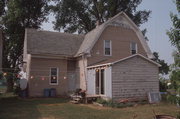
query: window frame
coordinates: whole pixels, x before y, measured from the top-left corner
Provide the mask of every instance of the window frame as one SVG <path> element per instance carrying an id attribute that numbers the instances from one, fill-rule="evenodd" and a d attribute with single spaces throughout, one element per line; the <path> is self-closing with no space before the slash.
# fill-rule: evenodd
<path id="1" fill-rule="evenodd" d="M 138 54 L 138 46 L 136 42 L 131 42 L 130 45 L 130 51 L 131 55 L 133 55 Z M 132 52 L 132 44 L 135 43 L 135 47 L 136 53 L 134 54 Z"/>
<path id="2" fill-rule="evenodd" d="M 57 67 L 50 67 L 49 82 L 49 84 L 52 85 L 58 85 L 59 83 L 59 68 Z M 51 69 L 52 69 L 55 68 L 57 69 L 57 83 L 51 83 L 51 75 L 52 77 L 51 73 Z"/>
<path id="3" fill-rule="evenodd" d="M 112 41 L 110 40 L 104 40 L 104 56 L 108 56 L 112 56 Z M 105 51 L 106 51 L 105 48 L 106 50 L 105 43 L 106 41 L 110 41 L 110 53 L 111 54 L 107 55 Z"/>

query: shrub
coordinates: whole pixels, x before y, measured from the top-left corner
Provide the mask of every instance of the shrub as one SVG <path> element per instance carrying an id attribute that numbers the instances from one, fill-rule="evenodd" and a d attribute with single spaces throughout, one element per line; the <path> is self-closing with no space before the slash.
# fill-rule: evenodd
<path id="1" fill-rule="evenodd" d="M 15 95 L 19 95 L 20 94 L 21 88 L 18 86 L 16 86 L 13 91 L 13 92 Z"/>
<path id="2" fill-rule="evenodd" d="M 177 118 L 178 119 L 180 119 L 180 111 L 178 111 Z"/>
<path id="3" fill-rule="evenodd" d="M 98 98 L 96 101 L 97 103 L 102 104 L 104 105 L 108 103 L 109 102 L 101 98 Z"/>
<path id="4" fill-rule="evenodd" d="M 167 97 L 167 101 L 171 103 L 172 104 L 179 104 L 180 106 L 180 97 L 179 96 L 173 95 L 168 94 Z"/>
<path id="5" fill-rule="evenodd" d="M 133 103 L 118 103 L 112 100 L 108 100 L 108 101 L 101 98 L 99 100 L 98 98 L 96 102 L 102 104 L 104 106 L 110 107 L 117 108 L 130 107 L 134 105 Z"/>

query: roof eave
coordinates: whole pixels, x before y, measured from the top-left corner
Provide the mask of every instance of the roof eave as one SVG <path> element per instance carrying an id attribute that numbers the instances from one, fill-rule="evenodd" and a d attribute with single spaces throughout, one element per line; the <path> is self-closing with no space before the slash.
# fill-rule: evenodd
<path id="1" fill-rule="evenodd" d="M 132 55 L 128 57 L 121 59 L 117 61 L 111 63 L 113 64 L 126 60 L 136 56 L 140 56 L 141 58 L 145 59 L 154 64 L 158 66 L 159 67 L 160 67 L 162 66 L 158 63 L 140 54 L 134 54 L 136 55 Z"/>

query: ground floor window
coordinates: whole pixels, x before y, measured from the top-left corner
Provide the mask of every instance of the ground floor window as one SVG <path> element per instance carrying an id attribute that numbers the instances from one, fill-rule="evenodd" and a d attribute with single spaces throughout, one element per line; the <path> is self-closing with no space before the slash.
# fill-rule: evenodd
<path id="1" fill-rule="evenodd" d="M 54 85 L 52 84 L 57 85 L 58 83 L 58 68 L 50 68 L 50 84 L 51 84 Z"/>

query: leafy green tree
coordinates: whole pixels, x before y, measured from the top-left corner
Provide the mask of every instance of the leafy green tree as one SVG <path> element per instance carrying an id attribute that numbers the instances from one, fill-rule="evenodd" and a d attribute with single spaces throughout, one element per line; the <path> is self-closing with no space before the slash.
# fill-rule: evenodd
<path id="1" fill-rule="evenodd" d="M 3 17 L 2 21 L 2 25 L 4 29 L 4 35 L 5 35 L 3 47 L 3 67 L 5 72 L 8 72 L 7 77 L 7 82 L 8 86 L 7 90 L 8 92 L 13 90 L 13 81 L 16 77 L 15 75 L 18 71 L 19 66 L 22 62 L 23 44 L 24 40 L 25 28 L 40 28 L 41 23 L 46 20 L 46 16 L 48 12 L 46 8 L 48 4 L 48 0 L 7 0 L 5 6 L 7 9 L 4 14 Z"/>
<path id="2" fill-rule="evenodd" d="M 150 11 L 145 11 L 147 10 L 141 11 L 137 11 L 137 6 L 143 1 L 141 0 L 54 0 L 56 4 L 54 6 L 50 6 L 55 15 L 54 29 L 60 31 L 63 29 L 65 32 L 69 32 L 71 33 L 75 32 L 82 33 L 86 33 L 92 30 L 95 26 L 96 22 L 102 23 L 106 21 L 120 12 L 123 11 L 134 21 L 137 26 L 139 26 L 148 20 L 149 14 L 150 16 Z"/>
<path id="3" fill-rule="evenodd" d="M 176 47 L 178 52 L 180 53 L 180 20 L 179 15 L 171 13 L 170 14 L 171 20 L 173 24 L 173 28 L 172 26 L 171 28 L 167 33 L 167 34 L 169 37 L 172 45 Z M 180 14 L 180 1 L 178 0 L 176 0 L 176 3 L 178 14 Z"/>
<path id="4" fill-rule="evenodd" d="M 180 19 L 178 15 L 171 13 L 170 15 L 172 23 L 173 23 L 173 25 L 167 33 L 167 34 L 169 37 L 170 41 L 173 46 L 175 46 L 176 50 L 173 54 L 174 60 L 174 64 L 173 64 L 171 69 L 171 73 L 170 77 L 173 88 L 176 89 L 179 94 L 180 94 Z M 175 2 L 177 9 L 179 15 L 180 13 L 180 2 L 179 0 L 175 0 Z"/>
<path id="5" fill-rule="evenodd" d="M 159 59 L 159 54 L 157 52 L 153 52 L 153 54 L 155 57 L 153 60 L 161 65 L 161 67 L 159 67 L 159 73 L 164 74 L 162 75 L 167 75 L 169 71 L 169 67 L 167 63 L 163 60 Z"/>
<path id="6" fill-rule="evenodd" d="M 163 79 L 163 75 L 167 75 L 168 74 L 170 70 L 169 71 L 169 66 L 165 61 L 160 59 L 159 56 L 160 55 L 156 52 L 153 52 L 153 55 L 156 57 L 152 60 L 160 64 L 162 66 L 160 67 L 159 68 L 159 73 L 161 74 L 159 80 L 159 84 L 160 90 L 161 92 L 166 91 L 167 87 L 167 83 L 165 79 L 164 77 Z"/>
<path id="7" fill-rule="evenodd" d="M 1 0 L 0 3 L 0 29 L 2 29 L 2 17 L 5 11 L 5 0 Z"/>
<path id="8" fill-rule="evenodd" d="M 0 17 L 4 14 L 5 10 L 5 0 L 1 0 L 0 3 Z"/>

